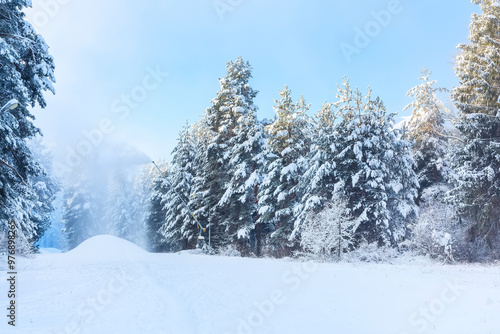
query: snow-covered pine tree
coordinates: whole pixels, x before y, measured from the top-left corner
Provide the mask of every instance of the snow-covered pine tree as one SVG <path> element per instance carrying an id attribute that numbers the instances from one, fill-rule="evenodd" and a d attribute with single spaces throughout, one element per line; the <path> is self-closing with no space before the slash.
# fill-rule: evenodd
<path id="1" fill-rule="evenodd" d="M 486 243 L 490 248 L 497 251 L 490 256 L 500 258 L 500 129 L 500 22 L 500 2 L 496 0 L 473 0 L 472 2 L 479 5 L 482 10 L 482 14 L 473 14 L 470 26 L 469 43 L 458 45 L 462 52 L 457 58 L 456 71 L 460 84 L 452 91 L 452 96 L 458 108 L 462 112 L 461 123 L 457 126 L 464 140 L 463 146 L 456 150 L 453 160 L 453 165 L 456 172 L 458 185 L 453 194 L 454 201 L 458 205 L 462 221 L 468 225 L 470 240 L 479 243 Z"/>
<path id="2" fill-rule="evenodd" d="M 436 257 L 445 256 L 445 251 L 451 251 L 452 238 L 447 245 L 441 245 L 442 235 L 450 236 L 458 234 L 456 229 L 452 227 L 454 221 L 453 208 L 446 200 L 447 194 L 451 189 L 451 176 L 449 158 L 450 142 L 454 136 L 450 129 L 446 127 L 446 122 L 452 118 L 451 111 L 444 106 L 437 96 L 438 92 L 447 92 L 446 88 L 435 88 L 436 81 L 430 79 L 431 72 L 425 67 L 422 71 L 421 84 L 411 89 L 407 94 L 415 100 L 403 110 L 412 109 L 411 118 L 405 123 L 405 138 L 411 141 L 412 145 L 413 156 L 416 162 L 415 168 L 420 186 L 416 203 L 419 205 L 419 214 L 415 224 L 411 226 L 412 244 L 418 251 L 427 256 Z"/>
<path id="3" fill-rule="evenodd" d="M 293 236 L 300 234 L 301 229 L 307 216 L 313 213 L 317 213 L 325 208 L 325 206 L 332 198 L 338 186 L 339 181 L 336 171 L 337 143 L 339 140 L 336 125 L 337 116 L 333 108 L 332 103 L 325 102 L 320 110 L 313 119 L 312 144 L 308 159 L 309 161 L 309 167 L 300 180 L 299 185 L 300 192 L 303 194 L 300 205 L 297 210 L 297 216 L 293 233 Z"/>
<path id="4" fill-rule="evenodd" d="M 169 170 L 167 162 L 161 162 L 157 164 L 161 171 L 157 170 L 155 166 L 151 166 L 149 170 L 150 185 L 149 200 L 149 208 L 146 220 L 146 235 L 148 242 L 150 251 L 155 252 L 169 252 L 173 247 L 163 237 L 160 232 L 160 230 L 165 223 L 166 219 L 166 212 L 164 195 L 169 191 L 169 184 L 165 178 L 169 176 Z"/>
<path id="5" fill-rule="evenodd" d="M 419 195 L 417 201 L 419 203 L 422 193 L 430 186 L 440 183 L 445 183 L 449 176 L 449 168 L 446 157 L 448 150 L 448 140 L 450 136 L 445 125 L 446 120 L 450 118 L 451 113 L 437 97 L 437 93 L 446 91 L 446 89 L 434 87 L 437 81 L 430 81 L 431 72 L 425 68 L 421 71 L 423 76 L 419 78 L 423 83 L 408 91 L 407 96 L 411 97 L 415 100 L 404 108 L 404 110 L 412 109 L 412 113 L 410 118 L 406 123 L 406 137 L 413 143 L 413 154 L 416 164 L 416 171 L 420 186 Z"/>
<path id="6" fill-rule="evenodd" d="M 187 122 L 179 134 L 177 145 L 174 150 L 169 177 L 170 182 L 174 188 L 170 187 L 164 197 L 166 216 L 165 224 L 161 227 L 160 232 L 168 243 L 174 245 L 178 250 L 192 249 L 196 247 L 196 241 L 198 237 L 198 228 L 194 220 L 184 204 L 189 202 L 190 197 L 192 193 L 192 186 L 195 173 L 194 164 L 197 154 L 191 126 Z"/>
<path id="7" fill-rule="evenodd" d="M 275 100 L 276 105 L 274 107 L 276 114 L 274 122 L 265 128 L 269 135 L 264 153 L 265 161 L 264 172 L 265 176 L 259 191 L 259 217 L 258 222 L 264 230 L 269 230 L 269 251 L 278 256 L 290 255 L 290 252 L 297 248 L 299 242 L 292 233 L 294 228 L 295 213 L 302 196 L 297 187 L 300 179 L 307 167 L 305 159 L 310 149 L 310 123 L 306 113 L 309 107 L 302 97 L 297 103 L 293 102 L 290 89 L 286 85 L 284 90 L 280 91 L 281 100 Z"/>
<path id="8" fill-rule="evenodd" d="M 208 160 L 207 151 L 208 144 L 213 135 L 211 131 L 207 126 L 206 118 L 207 114 L 205 113 L 200 121 L 193 124 L 193 139 L 197 154 L 193 161 L 193 167 L 194 175 L 192 183 L 191 192 L 189 199 L 188 206 L 193 213 L 197 221 L 201 223 L 204 227 L 208 227 L 208 219 L 211 207 L 208 200 L 211 196 L 210 191 L 206 189 L 210 183 L 208 177 L 212 174 L 204 168 L 205 164 Z M 196 226 L 196 232 L 197 240 L 199 233 L 198 226 Z M 209 237 L 206 233 L 202 233 L 202 237 Z M 198 240 L 195 245 L 198 246 Z M 194 219 L 193 220 L 193 224 L 195 224 Z"/>
<path id="9" fill-rule="evenodd" d="M 482 11 L 481 14 L 472 13 L 469 38 L 469 43 L 457 45 L 461 52 L 457 57 L 455 70 L 460 82 L 459 86 L 453 89 L 452 93 L 452 97 L 459 109 L 465 114 L 478 113 L 496 116 L 500 107 L 500 32 L 500 2 L 497 0 L 472 0 L 472 3 L 479 5 Z"/>
<path id="10" fill-rule="evenodd" d="M 214 248 L 220 248 L 231 243 L 231 236 L 226 233 L 227 223 L 234 212 L 229 212 L 225 202 L 220 202 L 228 187 L 231 183 L 232 173 L 230 161 L 232 157 L 233 147 L 237 140 L 235 138 L 239 132 L 241 117 L 246 117 L 251 113 L 255 113 L 257 108 L 252 101 L 258 93 L 250 87 L 249 82 L 251 75 L 251 65 L 240 57 L 235 62 L 231 61 L 227 63 L 227 73 L 225 77 L 219 80 L 220 88 L 212 102 L 212 106 L 206 110 L 203 120 L 202 130 L 204 139 L 197 164 L 199 173 L 195 178 L 193 190 L 197 196 L 191 201 L 195 210 L 195 215 L 202 223 L 210 226 L 211 236 L 211 243 Z"/>
<path id="11" fill-rule="evenodd" d="M 388 175 L 389 181 L 386 189 L 389 195 L 388 207 L 391 213 L 391 221 L 389 225 L 391 236 L 391 242 L 394 244 L 402 241 L 409 236 L 409 226 L 414 223 L 418 215 L 418 209 L 416 202 L 418 195 L 418 190 L 420 187 L 417 176 L 415 172 L 415 160 L 413 159 L 411 143 L 403 138 L 399 130 L 393 128 L 393 118 L 395 114 L 385 115 L 381 122 L 382 134 L 382 140 L 388 140 L 389 144 L 383 156 L 385 164 L 389 166 Z"/>
<path id="12" fill-rule="evenodd" d="M 55 82 L 53 71 L 54 67 L 53 59 L 48 53 L 48 47 L 41 36 L 36 34 L 33 28 L 25 19 L 24 8 L 31 5 L 31 1 L 23 0 L 6 0 L 0 2 L 0 153 L 0 232 L 6 230 L 8 221 L 14 220 L 18 228 L 18 236 L 26 239 L 31 246 L 40 237 L 39 233 L 44 229 L 36 225 L 45 223 L 35 217 L 39 199 L 29 180 L 42 174 L 44 170 L 37 164 L 27 146 L 26 140 L 35 136 L 39 131 L 32 123 L 33 116 L 27 108 L 37 104 L 44 108 L 46 104 L 43 94 L 46 90 L 54 91 L 51 82 Z M 5 108 L 8 102 L 15 99 L 18 104 L 16 108 Z"/>
<path id="13" fill-rule="evenodd" d="M 478 113 L 463 116 L 464 120 L 457 125 L 465 141 L 464 145 L 455 150 L 452 163 L 456 174 L 457 187 L 453 190 L 453 198 L 458 207 L 460 216 L 469 227 L 469 236 L 471 241 L 484 242 L 492 249 L 496 250 L 494 257 L 500 257 L 500 122 L 500 118 Z"/>
<path id="14" fill-rule="evenodd" d="M 339 140 L 338 144 L 337 169 L 338 175 L 343 185 L 344 195 L 349 201 L 348 207 L 351 215 L 357 219 L 356 233 L 355 237 L 358 244 L 363 241 L 385 245 L 393 245 L 405 237 L 407 230 L 407 222 L 416 215 L 416 206 L 413 199 L 417 196 L 418 182 L 413 169 L 413 163 L 409 143 L 403 140 L 398 139 L 398 134 L 393 128 L 393 114 L 387 115 L 385 107 L 379 98 L 372 100 L 370 88 L 364 100 L 360 89 L 352 90 L 348 80 L 344 79 L 343 87 L 339 87 L 337 95 L 339 100 L 336 104 L 343 119 L 338 126 Z"/>
<path id="15" fill-rule="evenodd" d="M 231 179 L 225 186 L 226 190 L 218 204 L 218 210 L 226 213 L 221 223 L 224 227 L 224 232 L 229 240 L 230 244 L 235 245 L 237 250 L 247 256 L 253 248 L 257 254 L 257 241 L 252 246 L 250 241 L 262 236 L 256 236 L 256 223 L 258 212 L 257 198 L 258 192 L 258 186 L 261 182 L 262 164 L 262 153 L 264 145 L 263 129 L 262 125 L 258 120 L 252 107 L 248 112 L 241 115 L 237 122 L 238 124 L 235 135 L 230 141 L 229 163 Z"/>

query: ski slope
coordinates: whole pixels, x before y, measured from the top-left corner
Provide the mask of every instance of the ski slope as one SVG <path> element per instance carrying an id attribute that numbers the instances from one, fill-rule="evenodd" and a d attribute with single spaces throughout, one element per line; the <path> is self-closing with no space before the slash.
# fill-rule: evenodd
<path id="1" fill-rule="evenodd" d="M 391 265 L 387 264 L 325 264 L 269 259 L 232 258 L 185 253 L 175 254 L 151 254 L 128 242 L 111 236 L 100 236 L 88 240 L 72 251 L 62 254 L 50 252 L 38 255 L 33 259 L 22 259 L 18 270 L 18 318 L 16 328 L 7 325 L 5 314 L 0 325 L 0 333 L 94 333 L 150 333 L 157 334 L 180 333 L 313 333 L 408 334 L 412 333 L 469 334 L 500 333 L 500 266 L 443 266 L 436 264 Z M 1 280 L 0 291 L 8 291 L 6 281 Z"/>

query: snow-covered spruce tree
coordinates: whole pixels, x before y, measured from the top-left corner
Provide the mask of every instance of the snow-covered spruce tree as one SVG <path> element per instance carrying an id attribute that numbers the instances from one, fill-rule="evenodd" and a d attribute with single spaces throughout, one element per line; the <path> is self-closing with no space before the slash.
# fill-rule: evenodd
<path id="1" fill-rule="evenodd" d="M 301 203 L 297 208 L 297 218 L 295 221 L 293 236 L 299 235 L 305 220 L 308 215 L 322 211 L 332 198 L 339 184 L 336 170 L 337 144 L 339 140 L 336 125 L 337 116 L 331 103 L 325 102 L 320 110 L 315 116 L 313 121 L 312 140 L 311 149 L 308 157 L 309 163 L 309 167 L 300 180 L 298 187 L 302 195 Z"/>
<path id="2" fill-rule="evenodd" d="M 347 200 L 341 198 L 337 192 L 330 199 L 324 208 L 318 212 L 311 211 L 307 214 L 301 234 L 301 244 L 304 249 L 319 257 L 330 257 L 334 254 L 338 258 L 352 247 L 356 223 L 349 213 Z"/>
<path id="3" fill-rule="evenodd" d="M 388 183 L 386 189 L 389 195 L 388 207 L 391 214 L 391 220 L 389 223 L 389 227 L 391 234 L 391 241 L 393 245 L 400 242 L 409 236 L 408 227 L 415 222 L 418 215 L 418 208 L 416 204 L 419 186 L 418 178 L 414 170 L 415 162 L 412 155 L 412 148 L 410 142 L 401 138 L 400 132 L 393 128 L 393 120 L 394 114 L 390 114 L 385 116 L 382 121 L 381 133 L 385 134 L 380 136 L 389 141 L 388 148 L 384 155 L 385 163 L 389 168 Z"/>
<path id="4" fill-rule="evenodd" d="M 79 180 L 81 181 L 72 186 L 65 188 L 63 199 L 63 211 L 62 222 L 64 225 L 63 232 L 67 239 L 69 250 L 74 248 L 87 239 L 99 234 L 98 228 L 100 221 L 100 215 L 98 212 L 96 200 L 90 190 L 86 188 L 87 183 L 86 180 Z"/>
<path id="5" fill-rule="evenodd" d="M 230 220 L 236 209 L 232 207 L 234 203 L 221 200 L 232 181 L 234 170 L 231 165 L 231 159 L 237 155 L 234 150 L 238 140 L 234 138 L 242 133 L 241 128 L 247 126 L 238 123 L 257 111 L 253 101 L 258 92 L 250 87 L 249 82 L 251 76 L 251 66 L 240 57 L 235 62 L 231 61 L 227 63 L 227 75 L 220 80 L 220 88 L 212 102 L 212 106 L 207 109 L 203 118 L 202 135 L 203 141 L 199 159 L 198 168 L 200 174 L 196 175 L 193 189 L 197 196 L 192 202 L 196 217 L 202 224 L 210 226 L 212 246 L 217 249 L 229 245 L 233 240 L 228 229 L 231 224 Z M 251 201 L 250 197 L 247 201 Z"/>
<path id="6" fill-rule="evenodd" d="M 500 92 L 500 7 L 498 0 L 472 0 L 472 3 L 479 5 L 482 11 L 481 14 L 472 14 L 470 27 L 469 44 L 460 44 L 458 47 L 462 52 L 457 58 L 455 70 L 460 82 L 459 86 L 453 89 L 452 96 L 458 108 L 465 114 L 481 113 L 492 116 L 496 116 L 500 107 L 499 97 Z"/>
<path id="7" fill-rule="evenodd" d="M 55 81 L 53 72 L 54 68 L 53 58 L 48 54 L 48 48 L 43 39 L 24 18 L 23 8 L 31 5 L 31 1 L 23 0 L 5 0 L 0 2 L 0 154 L 0 232 L 5 231 L 8 221 L 14 220 L 18 228 L 18 236 L 25 239 L 31 247 L 39 238 L 44 228 L 37 224 L 46 224 L 37 217 L 36 207 L 39 199 L 36 192 L 31 183 L 33 178 L 43 173 L 43 169 L 37 164 L 27 146 L 26 140 L 35 136 L 39 131 L 32 123 L 33 116 L 27 108 L 36 104 L 44 108 L 46 104 L 43 94 L 46 90 L 54 91 L 51 82 Z M 14 98 L 18 103 L 17 108 L 9 109 L 3 107 Z"/>
<path id="8" fill-rule="evenodd" d="M 209 200 L 205 200 L 211 196 L 210 191 L 207 191 L 207 186 L 209 183 L 207 178 L 210 174 L 204 167 L 207 160 L 207 149 L 209 141 L 213 136 L 210 130 L 207 126 L 206 118 L 206 114 L 204 114 L 201 120 L 193 124 L 193 140 L 195 144 L 197 154 L 193 161 L 193 167 L 194 175 L 191 188 L 191 193 L 189 198 L 188 207 L 193 213 L 197 221 L 201 223 L 204 228 L 208 225 L 208 219 L 210 211 Z M 193 218 L 192 224 L 195 224 L 196 230 L 195 248 L 201 245 L 198 241 L 199 232 L 199 227 Z M 208 237 L 207 233 L 202 233 L 202 237 Z"/>
<path id="9" fill-rule="evenodd" d="M 225 186 L 226 190 L 217 206 L 219 210 L 226 213 L 221 224 L 225 227 L 224 232 L 232 245 L 235 245 L 237 250 L 244 255 L 248 255 L 252 249 L 257 253 L 259 252 L 256 238 L 262 238 L 255 225 L 258 214 L 258 186 L 261 182 L 261 177 L 263 161 L 262 151 L 264 146 L 263 128 L 252 109 L 248 112 L 240 116 L 235 136 L 228 142 L 231 149 L 229 153 L 229 163 L 231 179 Z M 251 239 L 255 241 L 252 246 L 250 242 Z"/>
<path id="10" fill-rule="evenodd" d="M 299 179 L 307 168 L 305 157 L 309 154 L 310 144 L 310 124 L 306 112 L 309 108 L 302 97 L 297 103 L 293 103 L 290 91 L 286 85 L 284 90 L 280 91 L 281 101 L 275 100 L 276 105 L 274 107 L 276 114 L 274 122 L 266 128 L 268 137 L 264 154 L 265 158 L 265 165 L 263 171 L 264 179 L 259 190 L 259 216 L 258 223 L 262 225 L 262 228 L 270 232 L 268 236 L 268 247 L 270 252 L 277 256 L 287 256 L 298 247 L 299 241 L 293 234 L 296 209 L 300 202 L 302 195 L 298 190 Z"/>
<path id="11" fill-rule="evenodd" d="M 337 95 L 340 100 L 335 104 L 343 117 L 338 127 L 339 137 L 337 163 L 337 172 L 344 185 L 343 189 L 344 195 L 349 201 L 348 207 L 352 216 L 356 218 L 356 232 L 355 239 L 357 244 L 364 241 L 381 245 L 394 245 L 406 237 L 408 222 L 416 216 L 416 206 L 414 200 L 417 194 L 418 182 L 413 169 L 414 162 L 411 156 L 410 144 L 406 141 L 398 138 L 397 130 L 393 129 L 392 114 L 387 115 L 385 107 L 379 98 L 372 100 L 370 88 L 364 100 L 360 89 L 353 90 L 346 78 L 343 87 L 339 87 Z"/>
<path id="12" fill-rule="evenodd" d="M 415 100 L 403 110 L 411 109 L 412 113 L 410 118 L 406 124 L 406 138 L 412 142 L 413 146 L 413 154 L 416 164 L 416 171 L 420 186 L 419 195 L 417 201 L 419 203 L 424 190 L 433 185 L 441 183 L 446 183 L 449 176 L 449 168 L 446 156 L 449 148 L 448 143 L 449 135 L 445 125 L 446 120 L 449 119 L 451 113 L 437 97 L 437 93 L 445 91 L 447 89 L 434 87 L 437 81 L 430 81 L 431 72 L 425 68 L 422 71 L 422 77 L 418 79 L 424 82 L 412 89 L 406 94 Z"/>
<path id="13" fill-rule="evenodd" d="M 500 124 L 500 118 L 478 113 L 463 116 L 463 121 L 457 125 L 466 143 L 455 151 L 453 159 L 453 165 L 456 175 L 457 186 L 453 191 L 453 199 L 458 207 L 460 217 L 468 227 L 470 241 L 487 244 L 490 249 L 496 251 L 490 255 L 495 258 L 500 257 Z"/>
<path id="14" fill-rule="evenodd" d="M 150 167 L 149 172 L 150 183 L 149 200 L 149 208 L 146 220 L 146 236 L 149 246 L 149 250 L 153 252 L 168 252 L 175 248 L 161 235 L 160 230 L 166 221 L 166 213 L 164 196 L 169 190 L 169 186 L 166 177 L 169 177 L 169 171 L 168 164 L 165 162 L 158 163 L 159 171 L 153 166 Z"/>
<path id="15" fill-rule="evenodd" d="M 450 142 L 453 137 L 451 132 L 446 126 L 446 121 L 451 118 L 451 111 L 447 109 L 439 99 L 436 93 L 448 90 L 434 87 L 436 81 L 430 81 L 431 72 L 424 68 L 420 79 L 423 83 L 411 89 L 407 94 L 415 100 L 404 109 L 412 109 L 412 114 L 406 125 L 405 137 L 412 142 L 414 158 L 416 162 L 416 171 L 419 181 L 420 187 L 417 200 L 419 207 L 419 215 L 414 225 L 411 226 L 411 245 L 424 255 L 444 260 L 453 258 L 452 251 L 452 243 L 460 233 L 456 226 L 453 206 L 446 202 L 447 194 L 452 189 L 449 159 Z"/>
<path id="16" fill-rule="evenodd" d="M 165 240 L 180 250 L 192 249 L 196 247 L 196 242 L 198 235 L 198 228 L 194 220 L 186 207 L 192 193 L 192 186 L 195 173 L 194 165 L 197 154 L 191 127 L 187 123 L 179 134 L 177 146 L 174 148 L 169 179 L 174 188 L 170 187 L 164 197 L 166 216 L 165 224 L 161 227 L 160 232 Z"/>
<path id="17" fill-rule="evenodd" d="M 500 258 L 500 111 L 500 84 L 500 2 L 495 0 L 474 0 L 473 3 L 478 4 L 484 13 L 473 14 L 470 26 L 469 44 L 458 45 L 462 53 L 457 57 L 456 72 L 461 84 L 452 91 L 452 96 L 458 108 L 462 112 L 460 124 L 457 126 L 464 140 L 463 146 L 456 150 L 453 160 L 453 165 L 456 172 L 458 185 L 453 194 L 453 198 L 458 207 L 461 220 L 468 228 L 469 240 L 475 243 L 475 247 L 481 244 L 489 246 L 489 257 Z"/>

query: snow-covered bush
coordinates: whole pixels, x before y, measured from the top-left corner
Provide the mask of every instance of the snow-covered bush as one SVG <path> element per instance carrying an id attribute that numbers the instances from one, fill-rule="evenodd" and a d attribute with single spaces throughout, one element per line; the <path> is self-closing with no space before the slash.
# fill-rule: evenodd
<path id="1" fill-rule="evenodd" d="M 225 247 L 224 247 L 219 250 L 219 255 L 229 257 L 241 257 L 242 255 L 233 245 L 229 245 Z"/>
<path id="2" fill-rule="evenodd" d="M 352 262 L 355 263 L 359 262 L 382 263 L 391 263 L 400 256 L 403 254 L 397 249 L 393 247 L 385 246 L 380 247 L 377 243 L 369 243 L 363 242 L 353 251 L 347 254 L 344 260 L 348 262 Z"/>
<path id="3" fill-rule="evenodd" d="M 415 224 L 411 227 L 412 237 L 411 245 L 420 254 L 445 261 L 453 262 L 454 243 L 456 239 L 456 234 L 459 233 L 459 228 L 456 222 L 456 217 L 454 207 L 444 201 L 444 196 L 448 190 L 448 186 L 440 184 L 425 189 L 422 195 L 422 201 L 420 209 L 420 214 Z"/>
<path id="4" fill-rule="evenodd" d="M 491 248 L 486 239 L 475 240 L 470 237 L 470 230 L 475 226 L 475 222 L 460 217 L 457 213 L 457 209 L 452 203 L 448 203 L 445 199 L 450 190 L 449 185 L 438 184 L 427 189 L 423 192 L 419 218 L 415 224 L 411 227 L 412 235 L 411 239 L 407 244 L 411 249 L 422 255 L 445 262 L 452 262 L 456 261 L 465 262 L 489 261 L 500 257 L 499 252 Z M 500 240 L 495 239 L 495 244 L 500 244 Z"/>
<path id="5" fill-rule="evenodd" d="M 319 257 L 329 257 L 334 254 L 338 257 L 343 253 L 348 251 L 352 245 L 352 239 L 356 225 L 354 219 L 348 215 L 347 202 L 336 195 L 331 203 L 323 210 L 318 213 L 310 213 L 307 217 L 301 233 L 301 245 L 306 251 L 314 254 Z"/>

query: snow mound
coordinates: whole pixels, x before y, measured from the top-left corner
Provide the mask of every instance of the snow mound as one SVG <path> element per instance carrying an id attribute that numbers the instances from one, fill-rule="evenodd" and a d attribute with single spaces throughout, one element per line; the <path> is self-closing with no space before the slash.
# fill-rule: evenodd
<path id="1" fill-rule="evenodd" d="M 149 253 L 140 247 L 126 240 L 110 235 L 100 235 L 88 239 L 72 250 L 67 253 L 73 259 L 84 259 L 112 261 L 140 259 Z"/>

